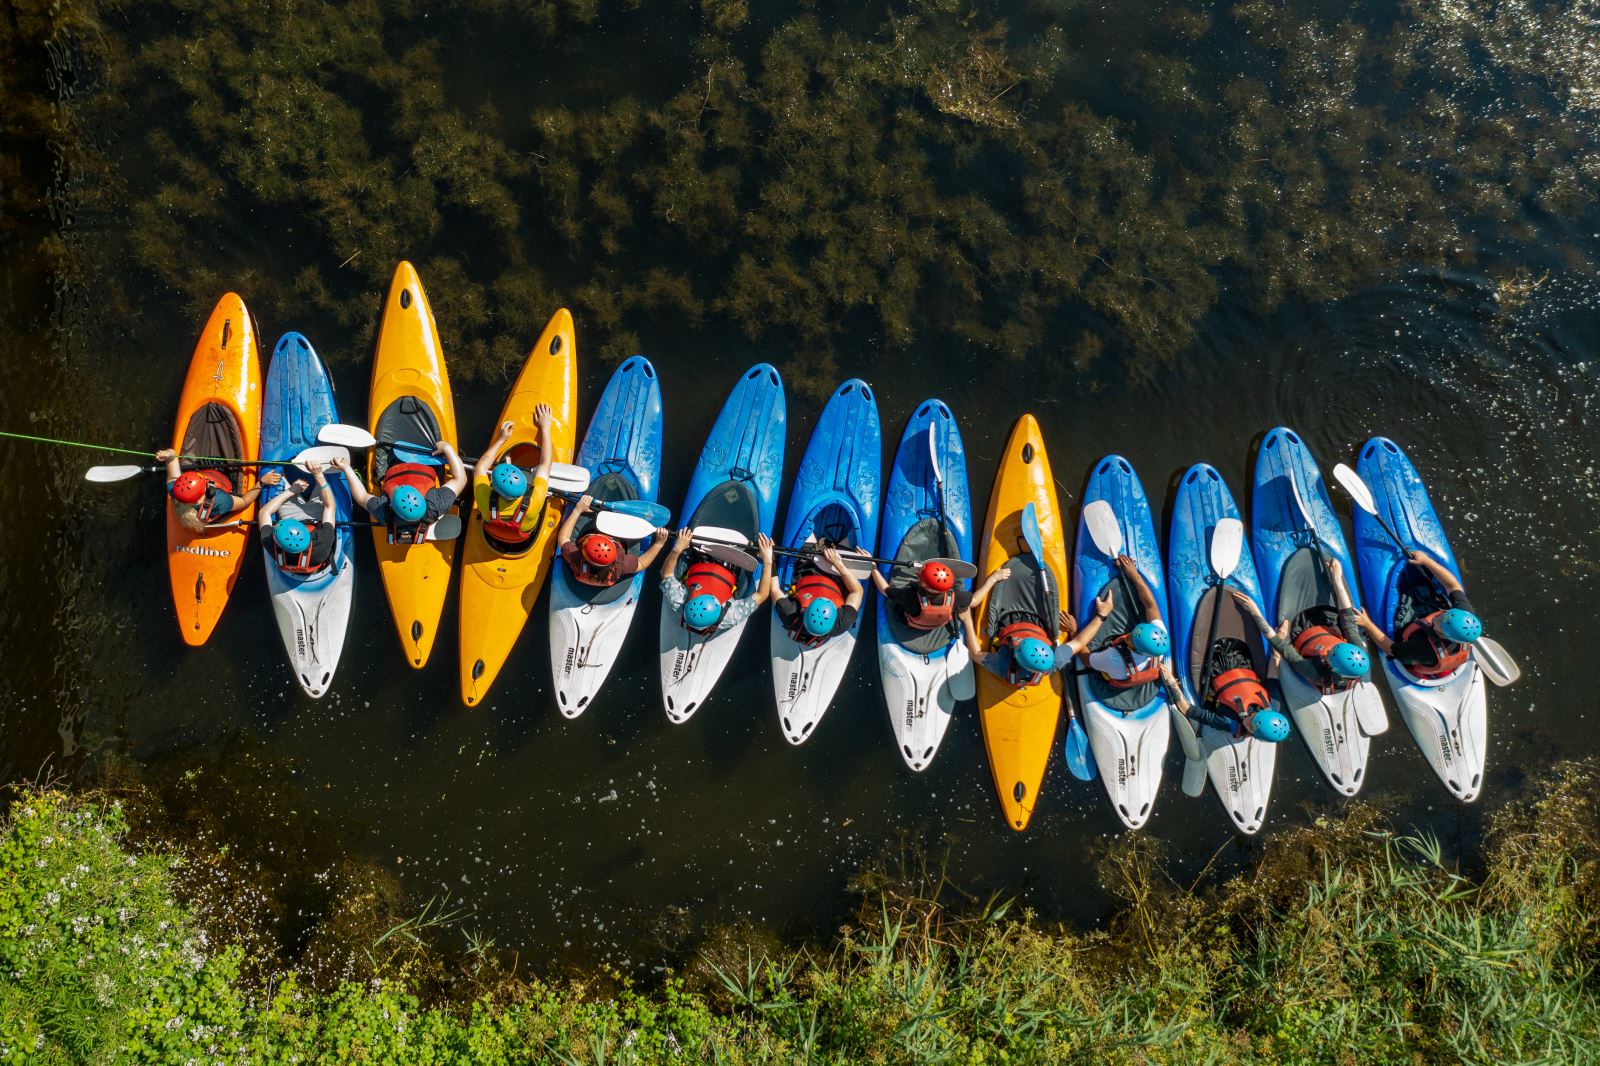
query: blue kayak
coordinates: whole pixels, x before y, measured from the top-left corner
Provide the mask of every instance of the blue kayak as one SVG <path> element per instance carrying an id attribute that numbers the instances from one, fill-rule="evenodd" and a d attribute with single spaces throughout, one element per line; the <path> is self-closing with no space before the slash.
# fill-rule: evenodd
<path id="1" fill-rule="evenodd" d="M 1454 796 L 1468 803 L 1481 791 L 1487 744 L 1487 692 L 1482 670 L 1473 658 L 1445 677 L 1424 681 L 1384 656 L 1382 669 L 1402 716 L 1431 767 Z M 1378 511 L 1404 542 L 1404 548 L 1424 550 L 1460 579 L 1460 570 L 1442 525 L 1419 474 L 1398 444 L 1378 436 L 1361 448 L 1356 471 L 1372 491 Z M 1355 512 L 1354 531 L 1362 589 L 1373 621 L 1393 639 L 1412 618 L 1447 604 L 1432 580 L 1415 581 L 1416 573 L 1377 520 L 1358 507 Z"/>
<path id="2" fill-rule="evenodd" d="M 1337 560 L 1353 607 L 1362 603 L 1347 543 L 1319 467 L 1303 440 L 1292 430 L 1281 426 L 1266 434 L 1257 455 L 1252 492 L 1252 542 L 1266 616 L 1276 625 L 1289 621 L 1293 638 L 1308 621 L 1326 617 L 1338 606 L 1324 561 Z M 1278 674 L 1286 707 L 1317 764 L 1332 787 L 1345 796 L 1355 795 L 1365 781 L 1371 736 L 1386 731 L 1388 722 L 1374 678 L 1370 675 L 1342 693 L 1325 694 L 1290 668 L 1282 667 Z"/>
<path id="3" fill-rule="evenodd" d="M 786 430 L 786 402 L 778 370 L 763 362 L 744 373 L 723 405 L 692 473 L 680 521 L 680 526 L 711 526 L 738 532 L 753 546 L 759 533 L 772 534 L 782 473 Z M 726 667 L 749 618 L 706 635 L 692 632 L 681 624 L 680 612 L 663 599 L 660 626 L 660 664 L 663 699 L 670 722 L 684 723 L 705 700 Z M 755 595 L 760 578 L 759 565 L 755 571 L 740 572 L 734 599 L 744 599 Z M 690 549 L 680 561 L 677 576 L 681 578 L 695 552 Z"/>
<path id="4" fill-rule="evenodd" d="M 1174 503 L 1167 558 L 1173 669 L 1190 704 L 1201 704 L 1213 678 L 1226 669 L 1249 668 L 1264 682 L 1267 676 L 1268 647 L 1256 623 L 1231 595 L 1235 591 L 1246 593 L 1264 615 L 1260 588 L 1248 547 L 1242 541 L 1242 517 L 1225 482 L 1212 465 L 1201 463 L 1193 466 L 1181 477 Z M 1204 759 L 1207 773 L 1227 813 L 1241 831 L 1255 834 L 1264 820 L 1275 764 L 1276 744 L 1204 726 L 1198 728 L 1199 753 Z M 1232 560 L 1216 559 L 1227 579 L 1213 567 L 1212 550 L 1217 525 L 1226 519 L 1240 523 L 1239 553 Z M 1182 737 L 1192 728 L 1187 721 L 1176 723 Z"/>
<path id="5" fill-rule="evenodd" d="M 614 372 L 602 394 L 574 460 L 591 472 L 588 494 L 598 501 L 657 500 L 662 451 L 663 417 L 660 381 L 649 359 L 636 355 L 623 362 Z M 589 705 L 618 659 L 647 577 L 644 570 L 605 589 L 578 582 L 558 553 L 554 563 L 550 608 L 552 668 L 559 711 L 568 718 L 577 718 Z M 581 538 L 594 525 L 592 516 L 581 519 L 573 538 Z M 627 551 L 637 557 L 649 548 L 649 542 L 626 544 Z"/>
<path id="6" fill-rule="evenodd" d="M 798 549 L 810 543 L 860 546 L 870 553 L 877 537 L 881 457 L 881 430 L 878 410 L 870 386 L 853 378 L 834 391 L 821 414 L 804 453 L 791 492 L 781 546 Z M 774 608 L 771 641 L 775 692 L 781 729 L 791 745 L 807 740 L 829 706 L 848 665 L 860 627 L 860 615 L 849 629 L 810 649 L 798 644 L 778 619 Z M 784 589 L 792 587 L 804 569 L 811 570 L 814 564 L 786 556 L 776 559 L 776 579 Z"/>
<path id="7" fill-rule="evenodd" d="M 327 568 L 308 575 L 286 572 L 263 538 L 268 587 L 276 620 L 298 682 L 309 695 L 319 698 L 330 686 L 346 636 L 354 585 L 354 533 L 349 525 L 336 528 L 334 554 Z M 340 422 L 333 387 L 323 362 L 305 337 L 294 331 L 282 336 L 274 350 L 264 385 L 260 454 L 270 458 L 291 457 L 316 445 L 321 427 Z M 260 502 L 262 507 L 289 490 L 289 484 L 298 479 L 309 482 L 306 492 L 280 505 L 274 519 L 296 518 L 313 524 L 323 518 L 323 505 L 308 472 L 286 466 L 280 468 L 285 480 L 277 486 L 264 487 Z M 349 488 L 343 476 L 330 469 L 324 473 L 334 494 L 337 522 L 350 522 L 353 508 Z"/>
<path id="8" fill-rule="evenodd" d="M 1159 681 L 1133 689 L 1115 690 L 1092 670 L 1077 677 L 1085 727 L 1102 782 L 1119 817 L 1129 828 L 1139 828 L 1148 820 L 1159 788 L 1170 732 L 1165 696 Z M 1131 557 L 1165 616 L 1165 582 L 1157 536 L 1146 495 L 1129 461 L 1113 454 L 1100 460 L 1093 469 L 1082 498 L 1084 510 L 1097 501 L 1106 503 L 1115 517 L 1122 551 Z M 1080 516 L 1074 563 L 1074 612 L 1079 621 L 1094 617 L 1094 599 L 1107 588 L 1112 589 L 1115 607 L 1090 648 L 1092 652 L 1144 620 L 1140 605 L 1111 557 L 1094 544 L 1085 518 Z"/>

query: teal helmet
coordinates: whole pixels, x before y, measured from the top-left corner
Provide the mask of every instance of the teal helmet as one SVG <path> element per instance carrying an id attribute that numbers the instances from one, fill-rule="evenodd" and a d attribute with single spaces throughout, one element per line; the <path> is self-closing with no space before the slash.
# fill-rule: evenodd
<path id="1" fill-rule="evenodd" d="M 1350 642 L 1343 642 L 1332 648 L 1327 655 L 1328 666 L 1333 673 L 1344 678 L 1354 679 L 1366 676 L 1370 669 L 1370 660 L 1368 654 L 1360 647 Z"/>
<path id="2" fill-rule="evenodd" d="M 427 509 L 425 497 L 414 486 L 402 485 L 393 489 L 390 496 L 390 503 L 396 517 L 405 522 L 412 523 L 418 522 L 425 516 Z"/>
<path id="3" fill-rule="evenodd" d="M 1170 637 L 1164 627 L 1150 622 L 1144 622 L 1135 626 L 1131 633 L 1131 644 L 1136 651 L 1146 656 L 1157 657 L 1166 655 L 1170 649 Z"/>
<path id="4" fill-rule="evenodd" d="M 1456 608 L 1445 611 L 1439 622 L 1439 630 L 1446 639 L 1459 644 L 1473 644 L 1482 636 L 1482 623 L 1472 612 Z"/>
<path id="5" fill-rule="evenodd" d="M 491 484 L 494 492 L 503 499 L 513 500 L 521 498 L 527 492 L 527 478 L 522 469 L 510 462 L 501 462 L 492 471 Z"/>
<path id="6" fill-rule="evenodd" d="M 1269 709 L 1260 711 L 1253 715 L 1250 722 L 1250 731 L 1256 739 L 1272 743 L 1280 743 L 1290 736 L 1290 726 L 1286 717 L 1278 711 Z"/>
<path id="7" fill-rule="evenodd" d="M 276 546 L 284 553 L 290 555 L 298 555 L 306 551 L 311 546 L 311 537 L 308 529 L 304 523 L 296 519 L 286 519 L 275 523 L 273 535 Z"/>
<path id="8" fill-rule="evenodd" d="M 837 618 L 837 609 L 832 602 L 821 598 L 812 600 L 805 610 L 803 619 L 806 632 L 814 637 L 825 637 L 831 635 Z"/>
<path id="9" fill-rule="evenodd" d="M 1013 653 L 1016 663 L 1025 670 L 1035 673 L 1046 673 L 1054 669 L 1055 659 L 1053 650 L 1046 641 L 1033 637 L 1025 637 L 1018 642 Z"/>
<path id="10" fill-rule="evenodd" d="M 689 628 L 697 630 L 710 630 L 720 621 L 723 611 L 722 604 L 711 594 L 699 594 L 687 600 L 683 609 L 683 618 Z"/>

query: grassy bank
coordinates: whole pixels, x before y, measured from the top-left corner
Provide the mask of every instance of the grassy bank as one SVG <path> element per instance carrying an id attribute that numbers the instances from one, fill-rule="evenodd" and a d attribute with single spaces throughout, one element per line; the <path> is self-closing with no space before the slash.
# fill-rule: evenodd
<path id="1" fill-rule="evenodd" d="M 16 794 L 0 840 L 0 1062 L 732 1063 L 825 1062 L 1399 1063 L 1600 1061 L 1600 1024 L 1594 968 L 1600 943 L 1600 784 L 1590 766 L 1560 767 L 1490 818 L 1478 873 L 1469 879 L 1450 869 L 1428 839 L 1401 834 L 1370 807 L 1353 804 L 1344 818 L 1274 835 L 1249 876 L 1199 890 L 1172 884 L 1151 841 L 1140 837 L 1111 849 L 1096 869 L 1061 871 L 1061 877 L 1100 876 L 1123 902 L 1103 928 L 1087 933 L 1049 927 L 1003 904 L 952 909 L 921 878 L 878 875 L 863 880 L 861 915 L 829 945 L 785 949 L 756 933 L 713 937 L 685 970 L 646 990 L 607 974 L 545 981 L 512 974 L 489 945 L 450 955 L 436 948 L 427 916 L 378 928 L 347 919 L 362 908 L 346 899 L 295 945 L 271 944 L 238 918 L 249 906 L 227 876 L 226 842 L 176 844 L 129 826 L 141 803 L 41 789 Z"/>

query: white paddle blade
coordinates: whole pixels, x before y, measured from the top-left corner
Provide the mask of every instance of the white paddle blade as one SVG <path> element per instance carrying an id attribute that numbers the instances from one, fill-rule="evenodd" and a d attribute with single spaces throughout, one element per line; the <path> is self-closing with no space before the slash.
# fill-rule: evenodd
<path id="1" fill-rule="evenodd" d="M 643 540 L 654 536 L 656 527 L 646 519 L 609 510 L 599 511 L 595 518 L 595 528 L 599 531 L 613 537 L 625 540 Z"/>
<path id="2" fill-rule="evenodd" d="M 560 491 L 578 494 L 584 493 L 590 485 L 591 475 L 587 468 L 563 463 L 552 463 L 548 481 L 550 488 Z"/>
<path id="3" fill-rule="evenodd" d="M 702 553 L 726 565 L 752 572 L 758 568 L 759 564 L 758 560 L 748 553 L 736 547 L 714 542 L 697 542 L 696 546 Z"/>
<path id="4" fill-rule="evenodd" d="M 95 483 L 113 483 L 125 481 L 139 476 L 147 472 L 151 468 L 135 465 L 121 465 L 117 466 L 98 466 L 90 468 L 85 474 L 85 480 Z"/>
<path id="5" fill-rule="evenodd" d="M 292 458 L 291 465 L 304 468 L 307 463 L 315 462 L 329 468 L 337 460 L 350 461 L 350 454 L 348 448 L 344 446 L 332 445 L 322 445 L 305 449 Z"/>
<path id="6" fill-rule="evenodd" d="M 1182 781 L 1182 790 L 1187 797 L 1198 797 L 1203 792 L 1207 777 L 1207 764 L 1204 760 L 1186 759 L 1184 769 Z"/>
<path id="7" fill-rule="evenodd" d="M 1238 566 L 1241 558 L 1244 529 L 1242 521 L 1235 518 L 1228 517 L 1219 520 L 1213 530 L 1210 554 L 1210 561 L 1212 569 L 1221 580 L 1226 581 Z"/>
<path id="8" fill-rule="evenodd" d="M 1186 758 L 1190 762 L 1200 761 L 1203 765 L 1204 758 L 1195 727 L 1185 714 L 1181 712 L 1169 702 L 1168 707 L 1174 729 Z"/>
<path id="9" fill-rule="evenodd" d="M 848 551 L 840 551 L 840 557 L 845 569 L 858 579 L 868 579 L 876 566 L 871 560 Z M 816 566 L 824 572 L 838 576 L 837 572 L 828 561 L 820 552 L 816 558 Z"/>
<path id="10" fill-rule="evenodd" d="M 1375 499 L 1369 487 L 1359 475 L 1345 463 L 1335 464 L 1333 470 L 1334 478 L 1361 508 L 1370 514 L 1377 516 Z"/>
<path id="11" fill-rule="evenodd" d="M 1337 549 L 1323 537 L 1318 525 L 1313 518 L 1309 507 L 1303 495 L 1293 470 L 1287 474 L 1295 504 L 1305 526 L 1323 547 L 1326 553 L 1330 555 L 1338 554 Z"/>
<path id="12" fill-rule="evenodd" d="M 692 535 L 696 541 L 717 542 L 741 547 L 750 544 L 749 539 L 740 531 L 723 527 L 705 526 L 693 528 Z"/>
<path id="13" fill-rule="evenodd" d="M 364 449 L 373 447 L 376 443 L 374 436 L 364 428 L 352 425 L 334 423 L 324 426 L 318 431 L 317 439 L 320 444 L 342 446 L 346 448 Z"/>
<path id="14" fill-rule="evenodd" d="M 951 697 L 958 702 L 976 699 L 975 669 L 964 641 L 958 639 L 946 655 L 948 684 L 947 689 Z"/>
<path id="15" fill-rule="evenodd" d="M 1108 501 L 1096 500 L 1085 505 L 1083 512 L 1084 521 L 1096 550 L 1109 558 L 1115 558 L 1123 553 L 1124 545 L 1122 530 L 1114 511 Z"/>
<path id="16" fill-rule="evenodd" d="M 1498 687 L 1505 687 L 1514 683 L 1521 678 L 1521 668 L 1500 643 L 1484 635 L 1474 645 L 1474 657 L 1482 668 L 1486 678 Z"/>
<path id="17" fill-rule="evenodd" d="M 928 436 L 930 465 L 932 474 L 936 482 L 942 486 L 943 481 L 942 470 L 940 466 L 937 431 L 937 423 L 929 426 Z"/>
<path id="18" fill-rule="evenodd" d="M 952 558 L 939 558 L 928 561 L 941 563 L 951 570 L 957 580 L 970 580 L 977 577 L 977 567 L 973 564 L 964 560 Z M 914 564 L 919 567 L 926 564 Z"/>

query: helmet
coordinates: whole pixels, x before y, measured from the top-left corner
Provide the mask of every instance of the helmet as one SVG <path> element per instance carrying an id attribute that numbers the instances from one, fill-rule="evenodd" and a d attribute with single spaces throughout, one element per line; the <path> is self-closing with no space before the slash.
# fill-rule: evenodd
<path id="1" fill-rule="evenodd" d="M 818 598 L 811 601 L 804 613 L 804 627 L 807 633 L 814 637 L 823 637 L 831 635 L 837 618 L 837 609 L 833 603 L 825 599 Z"/>
<path id="2" fill-rule="evenodd" d="M 297 519 L 286 519 L 275 524 L 273 536 L 277 547 L 286 554 L 298 555 L 306 551 L 311 545 L 311 536 L 305 524 Z"/>
<path id="3" fill-rule="evenodd" d="M 591 532 L 581 538 L 580 547 L 583 560 L 593 566 L 609 566 L 618 559 L 618 549 L 615 540 L 603 533 Z"/>
<path id="4" fill-rule="evenodd" d="M 1456 643 L 1469 644 L 1476 642 L 1482 635 L 1482 622 L 1472 613 L 1456 607 L 1445 612 L 1439 620 L 1439 630 L 1446 639 Z"/>
<path id="5" fill-rule="evenodd" d="M 510 462 L 501 462 L 492 471 L 491 484 L 495 493 L 504 499 L 519 499 L 527 492 L 527 479 L 522 469 Z"/>
<path id="6" fill-rule="evenodd" d="M 1363 649 L 1352 643 L 1344 642 L 1337 645 L 1330 650 L 1327 656 L 1328 665 L 1334 674 L 1346 678 L 1359 678 L 1367 675 L 1370 668 L 1369 656 Z"/>
<path id="7" fill-rule="evenodd" d="M 723 611 L 722 605 L 712 594 L 699 594 L 686 601 L 683 610 L 684 621 L 693 630 L 708 630 L 713 627 L 720 621 Z"/>
<path id="8" fill-rule="evenodd" d="M 397 518 L 405 522 L 418 522 L 425 516 L 427 509 L 426 500 L 421 492 L 409 485 L 399 485 L 390 492 L 390 504 Z"/>
<path id="9" fill-rule="evenodd" d="M 1036 673 L 1046 673 L 1053 669 L 1055 664 L 1055 653 L 1048 643 L 1035 637 L 1025 637 L 1018 642 L 1013 653 L 1015 661 L 1024 669 Z"/>
<path id="10" fill-rule="evenodd" d="M 1290 734 L 1290 725 L 1284 715 L 1274 710 L 1267 709 L 1258 712 L 1250 719 L 1250 731 L 1256 739 L 1272 743 L 1279 743 L 1287 739 Z"/>
<path id="11" fill-rule="evenodd" d="M 1145 622 L 1135 626 L 1131 633 L 1131 643 L 1135 650 L 1144 655 L 1156 657 L 1166 655 L 1170 648 L 1170 637 L 1164 626 Z"/>
<path id="12" fill-rule="evenodd" d="M 953 571 L 945 563 L 935 561 L 924 564 L 919 575 L 919 582 L 930 591 L 943 593 L 949 591 L 954 587 L 955 579 Z"/>
<path id="13" fill-rule="evenodd" d="M 174 482 L 170 490 L 171 496 L 180 502 L 187 504 L 197 504 L 205 496 L 207 485 L 207 480 L 202 474 L 192 471 L 181 473 Z"/>

